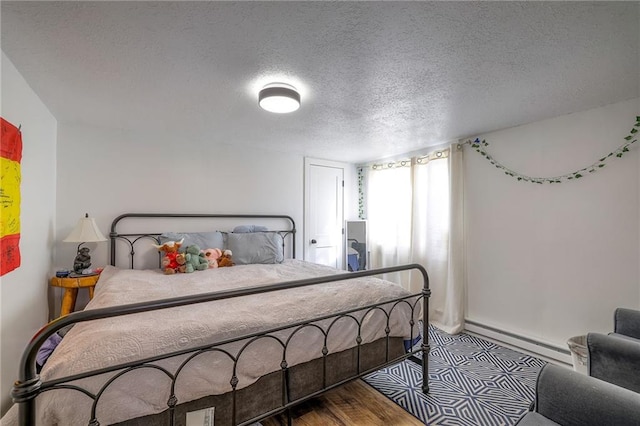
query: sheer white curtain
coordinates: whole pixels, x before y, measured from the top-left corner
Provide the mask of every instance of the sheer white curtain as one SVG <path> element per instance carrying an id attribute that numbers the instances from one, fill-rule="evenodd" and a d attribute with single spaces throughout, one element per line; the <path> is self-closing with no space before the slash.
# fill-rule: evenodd
<path id="1" fill-rule="evenodd" d="M 422 158 L 419 163 L 414 157 L 409 166 L 369 168 L 366 178 L 365 194 L 371 254 L 371 264 L 372 268 L 411 263 L 421 263 L 429 272 L 431 294 L 429 320 L 439 328 L 449 333 L 457 333 L 463 329 L 463 234 L 462 211 L 462 150 L 455 143 L 450 148 Z M 421 276 L 418 272 L 391 274 L 385 278 L 399 283 L 412 292 L 418 292 L 422 289 Z"/>
<path id="2" fill-rule="evenodd" d="M 367 218 L 369 232 L 370 260 L 372 268 L 392 266 L 410 262 L 411 248 L 411 225 L 412 211 L 411 206 L 413 194 L 412 177 L 412 169 L 409 165 L 386 168 L 369 169 L 366 181 Z M 402 284 L 405 288 L 409 288 L 409 272 L 387 274 L 384 278 Z"/>

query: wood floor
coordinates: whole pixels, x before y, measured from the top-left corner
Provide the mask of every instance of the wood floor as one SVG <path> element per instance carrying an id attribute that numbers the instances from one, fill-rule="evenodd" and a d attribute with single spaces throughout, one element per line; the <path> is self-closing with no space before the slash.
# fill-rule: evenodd
<path id="1" fill-rule="evenodd" d="M 321 396 L 308 401 L 292 409 L 292 425 L 297 426 L 415 426 L 423 426 L 423 423 L 361 380 L 356 380 L 326 393 Z M 278 426 L 287 425 L 287 419 L 285 413 L 265 419 L 261 422 L 263 426 Z"/>

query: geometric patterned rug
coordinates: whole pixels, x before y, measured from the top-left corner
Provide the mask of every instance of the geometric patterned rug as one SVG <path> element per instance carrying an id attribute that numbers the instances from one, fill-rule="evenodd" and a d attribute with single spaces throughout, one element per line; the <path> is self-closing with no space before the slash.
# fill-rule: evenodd
<path id="1" fill-rule="evenodd" d="M 429 343 L 431 347 L 429 359 L 429 394 L 425 395 L 421 390 L 422 377 L 421 366 L 409 360 L 380 370 L 363 377 L 366 382 L 427 425 L 466 426 L 513 426 L 527 410 L 534 398 L 537 374 L 547 362 L 465 333 L 449 335 L 430 325 L 429 330 Z"/>

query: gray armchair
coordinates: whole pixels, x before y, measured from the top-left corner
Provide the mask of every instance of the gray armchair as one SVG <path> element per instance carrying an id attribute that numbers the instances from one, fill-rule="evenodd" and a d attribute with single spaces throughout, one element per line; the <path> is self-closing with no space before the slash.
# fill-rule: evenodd
<path id="1" fill-rule="evenodd" d="M 590 333 L 587 335 L 588 359 L 588 375 L 628 389 L 636 392 L 640 392 L 640 340 L 636 341 L 614 335 L 607 335 L 596 333 Z"/>
<path id="2" fill-rule="evenodd" d="M 640 393 L 640 311 L 618 308 L 614 316 L 614 332 L 608 335 L 597 333 L 589 333 L 587 337 L 588 359 L 588 375 Z"/>
<path id="3" fill-rule="evenodd" d="M 640 311 L 626 308 L 617 308 L 614 315 L 614 331 L 612 335 L 640 340 Z"/>
<path id="4" fill-rule="evenodd" d="M 537 379 L 535 400 L 530 412 L 526 413 L 518 422 L 517 426 L 538 426 L 551 425 L 574 426 L 600 426 L 605 425 L 628 426 L 640 426 L 640 394 L 589 376 L 584 375 L 563 367 L 547 364 L 541 370 Z"/>

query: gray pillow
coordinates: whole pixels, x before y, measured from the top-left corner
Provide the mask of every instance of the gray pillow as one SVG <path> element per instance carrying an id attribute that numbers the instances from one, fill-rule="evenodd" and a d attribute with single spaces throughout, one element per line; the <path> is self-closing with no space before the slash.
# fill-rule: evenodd
<path id="1" fill-rule="evenodd" d="M 160 244 L 163 244 L 168 241 L 179 241 L 184 238 L 182 248 L 185 248 L 190 245 L 198 245 L 200 249 L 215 248 L 224 249 L 224 243 L 223 234 L 217 230 L 213 232 L 180 233 L 170 232 L 164 233 L 159 236 Z"/>
<path id="2" fill-rule="evenodd" d="M 239 225 L 234 228 L 232 232 L 237 233 L 244 233 L 261 232 L 265 232 L 269 230 L 266 226 L 254 225 Z"/>
<path id="3" fill-rule="evenodd" d="M 283 250 L 283 237 L 279 234 L 275 232 L 255 232 L 251 233 L 227 233 L 227 248 L 232 251 L 232 258 L 236 265 L 249 264 L 267 264 L 282 263 L 284 259 Z"/>

